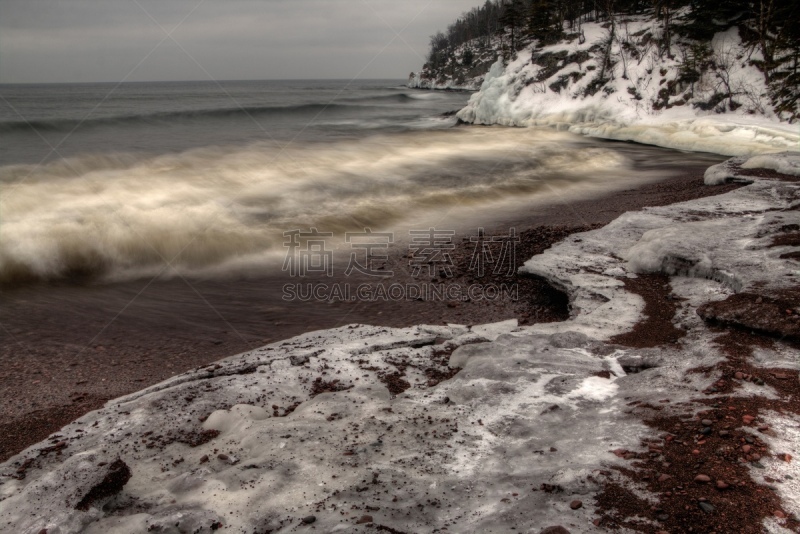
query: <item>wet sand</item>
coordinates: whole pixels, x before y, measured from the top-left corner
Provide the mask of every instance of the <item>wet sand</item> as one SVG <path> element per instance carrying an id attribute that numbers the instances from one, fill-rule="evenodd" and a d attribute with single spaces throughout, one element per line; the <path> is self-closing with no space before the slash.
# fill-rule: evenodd
<path id="1" fill-rule="evenodd" d="M 518 286 L 520 299 L 494 302 L 428 302 L 415 300 L 395 302 L 288 302 L 281 299 L 283 285 L 289 281 L 284 273 L 255 279 L 139 281 L 104 285 L 41 285 L 3 290 L 0 312 L 0 407 L 0 458 L 4 459 L 43 439 L 77 417 L 102 405 L 106 400 L 130 393 L 185 371 L 243 351 L 309 331 L 359 323 L 398 327 L 424 323 L 479 324 L 517 317 L 522 323 L 565 319 L 568 313 L 566 298 L 539 280 L 526 277 L 495 275 L 477 281 L 469 268 L 473 245 L 462 235 L 455 235 L 454 274 L 447 284 L 504 283 Z M 574 232 L 584 231 L 607 223 L 626 211 L 720 194 L 737 186 L 706 187 L 701 180 L 705 167 L 691 167 L 678 176 L 632 189 L 614 192 L 605 197 L 549 206 L 530 213 L 509 215 L 503 220 L 485 224 L 487 234 L 504 234 L 513 226 L 522 237 L 516 256 L 517 265 Z M 386 268 L 396 272 L 390 283 L 410 281 L 408 249 L 392 248 Z"/>

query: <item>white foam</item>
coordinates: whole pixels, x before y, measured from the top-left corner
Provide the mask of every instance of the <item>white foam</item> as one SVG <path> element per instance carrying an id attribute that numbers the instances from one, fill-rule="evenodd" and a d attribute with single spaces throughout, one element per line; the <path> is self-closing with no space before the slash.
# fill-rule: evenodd
<path id="1" fill-rule="evenodd" d="M 84 156 L 44 166 L 0 167 L 0 183 L 5 183 L 0 201 L 4 229 L 0 241 L 0 281 L 18 277 L 58 278 L 73 273 L 120 278 L 157 275 L 207 276 L 263 267 L 271 254 L 285 253 L 283 232 L 319 226 L 321 232 L 335 232 L 342 241 L 344 231 L 391 230 L 427 216 L 440 216 L 444 206 L 455 218 L 492 203 L 537 199 L 557 190 L 562 196 L 586 183 L 590 188 L 622 186 L 630 162 L 610 149 L 571 145 L 577 138 L 565 133 L 461 129 L 407 133 L 352 142 L 281 147 L 258 145 L 242 149 L 207 148 L 156 158 L 125 156 Z M 441 119 L 443 126 L 454 119 Z"/>

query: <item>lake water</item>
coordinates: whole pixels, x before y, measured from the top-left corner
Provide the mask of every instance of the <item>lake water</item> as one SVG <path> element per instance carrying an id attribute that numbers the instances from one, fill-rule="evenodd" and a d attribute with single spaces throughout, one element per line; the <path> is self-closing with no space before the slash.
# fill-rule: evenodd
<path id="1" fill-rule="evenodd" d="M 439 226 L 461 228 L 542 202 L 552 202 L 628 187 L 663 176 L 666 168 L 719 160 L 702 154 L 678 154 L 670 150 L 586 138 L 553 130 L 471 127 L 459 126 L 451 112 L 464 106 L 469 93 L 408 90 L 397 80 L 365 81 L 276 81 L 37 85 L 0 85 L 0 283 L 11 284 L 76 278 L 109 281 L 176 275 L 205 277 L 273 268 L 281 262 L 287 230 L 318 228 L 340 241 L 345 232 L 363 230 L 406 232 L 408 228 Z"/>

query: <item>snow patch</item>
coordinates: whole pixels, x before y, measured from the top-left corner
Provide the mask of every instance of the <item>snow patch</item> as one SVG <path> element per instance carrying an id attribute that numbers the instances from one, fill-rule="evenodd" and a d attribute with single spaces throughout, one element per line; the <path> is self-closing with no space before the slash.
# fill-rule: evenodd
<path id="1" fill-rule="evenodd" d="M 570 393 L 569 398 L 582 398 L 599 402 L 604 401 L 614 396 L 618 390 L 618 386 L 610 380 L 600 377 L 589 377 L 584 379 L 576 389 Z"/>
<path id="2" fill-rule="evenodd" d="M 784 510 L 788 515 L 800 515 L 800 464 L 797 459 L 800 458 L 800 418 L 790 414 L 781 414 L 774 412 L 768 412 L 761 416 L 765 424 L 775 429 L 780 429 L 780 436 L 771 436 L 763 433 L 757 436 L 767 442 L 771 450 L 778 455 L 789 454 L 791 458 L 788 462 L 778 457 L 763 458 L 759 461 L 764 465 L 765 469 L 751 469 L 751 474 L 759 483 L 770 486 L 777 492 L 783 502 Z M 763 479 L 768 477 L 780 483 L 771 484 Z M 777 528 L 772 532 L 789 532 Z"/>

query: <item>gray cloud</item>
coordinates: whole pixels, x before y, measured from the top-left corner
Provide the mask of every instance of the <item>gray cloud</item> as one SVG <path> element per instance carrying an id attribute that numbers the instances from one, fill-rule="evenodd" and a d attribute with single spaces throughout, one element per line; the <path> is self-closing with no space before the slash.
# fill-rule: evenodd
<path id="1" fill-rule="evenodd" d="M 0 83 L 177 80 L 228 79 L 348 78 L 401 78 L 420 67 L 427 48 L 428 37 L 438 29 L 443 29 L 464 11 L 479 4 L 481 0 L 204 0 L 1 0 L 0 5 Z M 177 44 L 167 37 L 164 30 L 171 33 Z"/>

